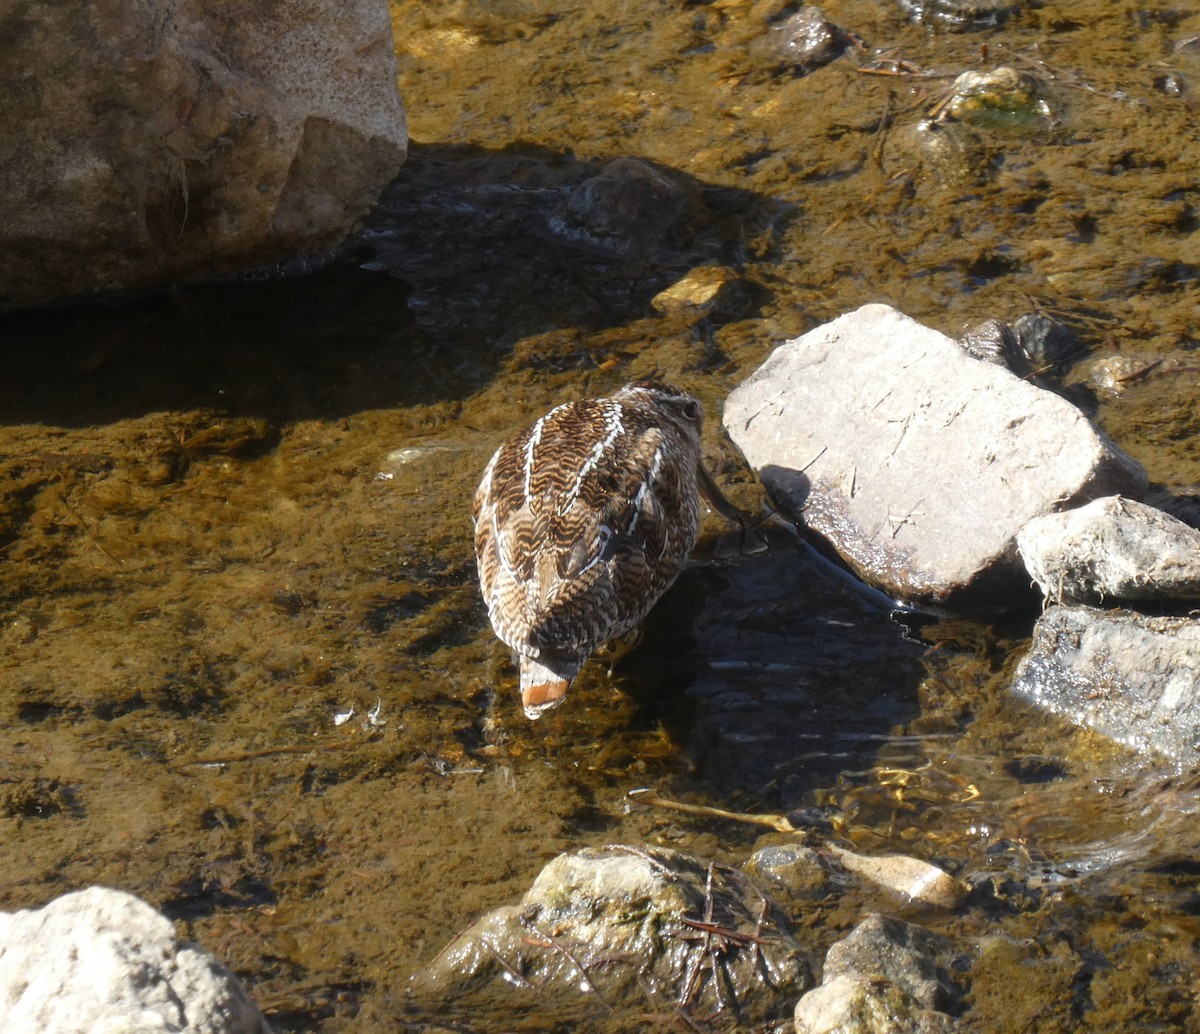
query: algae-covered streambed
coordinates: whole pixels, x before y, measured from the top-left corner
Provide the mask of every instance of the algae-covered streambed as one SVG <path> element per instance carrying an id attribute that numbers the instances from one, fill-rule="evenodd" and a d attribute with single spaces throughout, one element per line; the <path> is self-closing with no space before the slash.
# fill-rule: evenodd
<path id="1" fill-rule="evenodd" d="M 1200 15 L 1185 5 L 1027 2 L 1000 27 L 974 31 L 910 22 L 895 0 L 829 0 L 822 10 L 864 45 L 805 76 L 781 66 L 771 36 L 785 3 L 552 3 L 392 3 L 413 149 L 356 256 L 308 278 L 190 288 L 162 296 L 0 316 L 6 375 L 0 393 L 0 909 L 29 907 L 93 882 L 135 891 L 229 963 L 280 1031 L 670 1029 L 675 1015 L 610 1016 L 594 1004 L 512 998 L 468 1015 L 406 1002 L 406 978 L 479 913 L 517 898 L 548 858 L 573 846 L 645 842 L 738 862 L 759 835 L 750 828 L 631 805 L 625 794 L 640 785 L 691 802 L 752 811 L 818 809 L 859 850 L 917 853 L 987 885 L 958 915 L 920 917 L 955 941 L 968 1030 L 1183 1030 L 1197 1026 L 1197 781 L 1160 768 L 1009 701 L 1004 688 L 1036 613 L 1021 609 L 996 624 L 947 618 L 897 621 L 785 537 L 749 554 L 710 516 L 697 561 L 649 618 L 645 643 L 608 676 L 599 662 L 586 669 L 563 708 L 533 725 L 522 717 L 506 652 L 493 638 L 475 588 L 469 497 L 494 445 L 554 404 L 654 373 L 697 391 L 709 408 L 708 456 L 727 492 L 748 511 L 760 509 L 760 492 L 718 430 L 721 399 L 781 341 L 867 301 L 885 301 L 950 334 L 983 317 L 1048 311 L 1073 328 L 1093 357 L 1130 355 L 1146 370 L 1098 401 L 1097 420 L 1162 483 L 1200 483 L 1196 409 L 1200 233 Z M 1009 64 L 1041 82 L 1048 116 L 975 129 L 969 158 L 949 168 L 911 132 L 961 71 Z M 567 191 L 621 155 L 671 168 L 670 203 L 605 224 L 608 242 L 555 231 Z M 695 265 L 733 267 L 753 285 L 741 315 L 703 322 L 657 315 L 649 300 Z M 830 943 L 880 900 L 852 889 L 803 917 Z"/>

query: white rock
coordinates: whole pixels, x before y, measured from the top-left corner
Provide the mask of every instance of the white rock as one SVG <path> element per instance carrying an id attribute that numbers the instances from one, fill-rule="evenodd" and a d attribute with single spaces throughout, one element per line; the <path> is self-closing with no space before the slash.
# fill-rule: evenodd
<path id="1" fill-rule="evenodd" d="M 1147 485 L 1141 466 L 1097 431 L 1080 411 L 1060 397 L 1029 384 L 999 366 L 974 359 L 952 339 L 884 305 L 872 303 L 779 347 L 726 401 L 724 427 L 776 499 L 829 541 L 859 576 L 904 600 L 936 602 L 985 599 L 998 591 L 1016 590 L 1027 577 L 1016 551 L 1016 533 L 1030 518 L 1116 491 L 1139 496 Z"/>
<path id="2" fill-rule="evenodd" d="M 233 974 L 206 950 L 178 939 L 173 923 L 133 895 L 107 888 L 95 887 L 60 897 L 41 909 L 0 914 L 0 1029 L 6 1034 L 195 1034 L 270 1034 L 270 1029 Z"/>
<path id="3" fill-rule="evenodd" d="M 804 995 L 795 1008 L 794 1021 L 797 1034 L 941 1034 L 954 1030 L 952 1018 L 941 1010 L 951 1004 L 957 993 L 938 957 L 948 953 L 949 942 L 921 926 L 873 913 L 865 919 L 849 935 L 832 945 L 826 957 L 822 986 Z"/>
<path id="4" fill-rule="evenodd" d="M 797 1004 L 794 1016 L 794 1027 L 797 1034 L 950 1034 L 957 1028 L 948 1014 L 923 1008 L 912 996 L 890 983 L 873 981 L 850 975 L 842 975 L 831 979 L 804 995 Z"/>
<path id="5" fill-rule="evenodd" d="M 829 843 L 825 849 L 833 854 L 846 870 L 858 874 L 914 903 L 938 908 L 953 909 L 962 904 L 971 890 L 969 886 L 933 864 L 914 857 L 894 854 L 874 855 L 862 855 Z"/>
<path id="6" fill-rule="evenodd" d="M 0 44 L 0 101 L 5 129 L 0 144 L 6 187 L 0 194 L 0 246 L 8 259 L 0 268 L 0 302 L 20 303 L 231 274 L 251 266 L 335 250 L 369 209 L 405 160 L 407 141 L 387 0 L 293 0 L 270 4 L 241 4 L 233 11 L 221 0 L 92 0 L 83 7 L 42 0 L 14 0 L 6 5 Z"/>
<path id="7" fill-rule="evenodd" d="M 1109 496 L 1074 510 L 1034 518 L 1021 529 L 1016 542 L 1029 572 L 1048 599 L 1065 602 L 1116 599 L 1200 599 L 1200 531 L 1155 508 L 1120 496 Z"/>
<path id="8" fill-rule="evenodd" d="M 1032 646 L 1014 674 L 1011 692 L 1075 723 L 1090 728 L 1136 751 L 1159 753 L 1190 767 L 1200 762 L 1200 620 L 1171 617 L 1149 617 L 1125 611 L 1100 610 L 1084 606 L 1051 606 L 1036 623 Z"/>

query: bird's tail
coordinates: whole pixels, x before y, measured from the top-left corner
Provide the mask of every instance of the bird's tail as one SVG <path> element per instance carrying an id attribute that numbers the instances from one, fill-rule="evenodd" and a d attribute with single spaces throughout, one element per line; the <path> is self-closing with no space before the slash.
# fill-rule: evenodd
<path id="1" fill-rule="evenodd" d="M 523 709 L 527 718 L 534 720 L 563 702 L 571 680 L 579 668 L 564 670 L 562 663 L 549 666 L 536 658 L 520 656 L 520 681 Z"/>

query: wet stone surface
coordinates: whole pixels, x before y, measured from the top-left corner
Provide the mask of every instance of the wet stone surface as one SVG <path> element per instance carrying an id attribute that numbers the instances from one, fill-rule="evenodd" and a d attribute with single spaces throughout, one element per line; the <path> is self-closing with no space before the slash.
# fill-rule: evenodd
<path id="1" fill-rule="evenodd" d="M 1146 616 L 1123 610 L 1103 610 L 1082 606 L 1051 606 L 1037 622 L 1033 645 L 1013 676 L 1012 692 L 1142 752 L 1163 755 L 1192 768 L 1200 758 L 1200 622 L 1187 618 Z"/>
<path id="2" fill-rule="evenodd" d="M 408 978 L 479 917 L 522 896 L 556 854 L 617 842 L 670 848 L 739 865 L 758 842 L 753 828 L 633 804 L 627 791 L 648 785 L 682 801 L 788 814 L 866 855 L 907 854 L 931 861 L 975 888 L 961 909 L 918 920 L 961 947 L 962 1008 L 974 1031 L 1194 1028 L 1196 784 L 1012 699 L 1006 690 L 1036 618 L 1036 605 L 999 626 L 919 613 L 898 622 L 784 537 L 757 554 L 711 517 L 696 561 L 648 618 L 644 644 L 607 673 L 602 659 L 585 668 L 567 706 L 533 726 L 520 715 L 509 658 L 489 632 L 471 561 L 469 499 L 492 449 L 552 406 L 656 373 L 699 395 L 708 409 L 707 459 L 735 503 L 758 515 L 764 494 L 718 431 L 721 402 L 780 343 L 870 301 L 885 301 L 949 335 L 981 320 L 1044 312 L 1070 325 L 1085 354 L 1063 377 L 1080 384 L 1091 361 L 1137 356 L 1094 419 L 1162 485 L 1199 485 L 1195 309 L 1196 151 L 1188 94 L 1155 83 L 1193 72 L 1181 43 L 1200 33 L 1196 14 L 1115 1 L 1023 6 L 1000 27 L 958 32 L 912 22 L 899 4 L 828 0 L 824 15 L 873 47 L 795 77 L 745 46 L 795 11 L 785 3 L 587 5 L 569 12 L 541 0 L 439 6 L 396 1 L 391 10 L 414 147 L 357 253 L 308 279 L 225 285 L 97 306 L 0 314 L 6 369 L 0 393 L 0 906 L 11 912 L 97 882 L 137 893 L 230 966 L 279 1032 L 580 1030 L 565 999 L 530 1009 L 503 991 L 466 1015 L 407 999 Z M 983 137 L 982 175 L 938 178 L 896 141 L 941 102 L 953 77 L 983 64 L 1027 70 L 1069 97 L 1056 127 Z M 635 245 L 553 232 L 573 192 L 620 157 L 644 160 L 684 178 L 685 216 Z M 729 320 L 657 315 L 650 300 L 697 267 L 719 264 L 758 286 L 751 308 Z M 905 911 L 866 883 L 800 885 L 790 907 L 824 952 L 873 910 Z M 600 1010 L 585 1015 L 595 1031 L 671 1029 L 676 1020 Z"/>
<path id="3" fill-rule="evenodd" d="M 985 72 L 967 71 L 958 76 L 951 85 L 948 96 L 937 108 L 939 117 L 968 122 L 992 129 L 1026 129 L 1044 128 L 1053 123 L 1055 116 L 1043 96 L 1043 89 L 1035 76 L 1002 66 Z"/>
<path id="4" fill-rule="evenodd" d="M 1103 602 L 1107 600 L 1200 600 L 1200 531 L 1157 508 L 1118 496 L 1102 498 L 1081 508 L 1036 519 L 1025 526 L 1018 535 L 1018 546 L 1025 564 L 1049 601 Z"/>
<path id="5" fill-rule="evenodd" d="M 793 1001 L 812 985 L 810 953 L 794 938 L 784 915 L 756 883 L 740 871 L 669 850 L 612 844 L 604 848 L 561 855 L 546 866 L 518 905 L 499 908 L 462 933 L 413 978 L 413 995 L 424 1000 L 460 999 L 503 982 L 531 996 L 592 996 L 594 1008 L 644 1007 L 668 1019 L 672 1010 L 688 1019 L 732 1015 L 742 1024 L 763 1023 L 789 1015 Z"/>
<path id="6" fill-rule="evenodd" d="M 783 65 L 799 74 L 803 74 L 835 60 L 856 43 L 845 30 L 830 22 L 819 8 L 807 5 L 800 10 L 772 27 L 768 40 L 768 45 Z"/>
<path id="7" fill-rule="evenodd" d="M 876 914 L 868 916 L 847 937 L 831 946 L 825 961 L 822 985 L 802 998 L 795 1010 L 797 1034 L 832 1034 L 838 1032 L 902 1031 L 923 1034 L 954 1031 L 955 1021 L 943 1010 L 954 1005 L 959 994 L 943 963 L 950 956 L 950 944 L 921 926 Z"/>
<path id="8" fill-rule="evenodd" d="M 897 0 L 899 6 L 915 20 L 934 25 L 941 25 L 963 30 L 992 28 L 1001 25 L 1012 15 L 1021 9 L 1022 4 L 1008 0 Z"/>

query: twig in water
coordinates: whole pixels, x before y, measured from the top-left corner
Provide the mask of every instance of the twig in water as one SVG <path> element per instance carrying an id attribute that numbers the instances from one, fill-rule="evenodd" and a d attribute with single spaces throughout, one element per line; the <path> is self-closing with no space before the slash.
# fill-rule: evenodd
<path id="1" fill-rule="evenodd" d="M 611 844 L 605 846 L 605 850 L 619 850 L 641 858 L 646 861 L 661 875 L 670 882 L 678 882 L 680 877 L 660 860 L 644 849 L 632 845 L 618 844 Z M 642 792 L 652 792 L 633 790 L 629 795 Z"/>
<path id="2" fill-rule="evenodd" d="M 757 971 L 759 957 L 759 946 L 761 942 L 763 924 L 768 910 L 768 902 L 765 896 L 759 890 L 760 904 L 759 914 L 756 919 L 755 929 L 751 945 L 750 962 L 749 970 L 752 975 Z"/>
<path id="3" fill-rule="evenodd" d="M 313 752 L 341 750 L 364 742 L 357 737 L 332 743 L 318 744 L 295 744 L 263 748 L 258 750 L 222 756 L 195 758 L 173 763 L 173 767 L 180 768 L 194 766 L 214 766 L 259 759 L 263 757 L 291 754 L 303 754 Z"/>
<path id="4" fill-rule="evenodd" d="M 608 1012 L 613 1012 L 612 1006 L 608 1003 L 595 984 L 587 969 L 569 949 L 556 938 L 542 931 L 532 920 L 523 919 L 522 924 L 543 939 L 546 944 L 562 954 L 573 964 L 583 978 L 583 989 L 594 994 Z"/>
<path id="5" fill-rule="evenodd" d="M 627 791 L 627 797 L 639 803 L 676 810 L 685 813 L 704 817 L 729 820 L 766 827 L 783 833 L 800 833 L 804 831 L 794 826 L 786 816 L 760 813 L 740 813 L 703 805 L 693 805 L 662 798 L 649 788 L 639 788 Z M 636 853 L 636 849 L 628 849 Z"/>
<path id="6" fill-rule="evenodd" d="M 691 919 L 684 917 L 680 921 L 687 926 L 741 947 L 775 942 L 777 938 L 760 936 L 757 932 L 753 934 L 743 933 L 709 921 Z M 722 944 L 722 949 L 727 948 L 728 944 Z"/>
<path id="7" fill-rule="evenodd" d="M 492 945 L 485 939 L 481 938 L 480 942 L 483 946 L 499 963 L 519 986 L 530 988 L 534 987 L 531 983 L 514 969 Z"/>
<path id="8" fill-rule="evenodd" d="M 1114 380 L 1118 383 L 1125 383 L 1137 380 L 1147 375 L 1164 362 L 1164 358 L 1160 357 L 1127 374 L 1115 377 Z"/>
<path id="9" fill-rule="evenodd" d="M 706 877 L 704 925 L 705 931 L 704 949 L 708 952 L 713 983 L 713 989 L 717 1015 L 726 1010 L 726 1004 L 721 986 L 720 957 L 728 948 L 728 943 L 719 933 L 714 934 L 714 930 L 721 930 L 713 924 L 714 901 L 713 894 L 714 863 L 709 862 Z M 712 942 L 714 935 L 721 938 L 715 947 Z"/>

